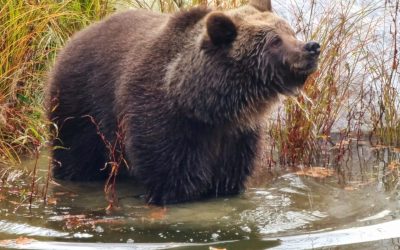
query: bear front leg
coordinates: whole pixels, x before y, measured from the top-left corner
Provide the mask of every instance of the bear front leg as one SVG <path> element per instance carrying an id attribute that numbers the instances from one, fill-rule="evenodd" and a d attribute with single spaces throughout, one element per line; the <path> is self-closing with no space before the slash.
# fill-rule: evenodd
<path id="1" fill-rule="evenodd" d="M 179 174 L 174 176 L 170 175 L 163 180 L 157 183 L 153 181 L 147 184 L 146 202 L 149 204 L 161 205 L 162 206 L 169 204 L 179 203 L 184 202 L 198 200 L 207 197 L 209 193 L 208 190 L 211 185 L 209 179 L 202 179 L 198 177 L 194 174 L 186 173 L 185 176 L 180 176 Z"/>
<path id="2" fill-rule="evenodd" d="M 166 140 L 161 140 L 156 143 L 150 143 L 142 141 L 140 137 L 136 137 L 133 147 L 128 146 L 128 152 L 134 152 L 131 162 L 134 162 L 134 174 L 146 187 L 146 202 L 150 204 L 161 205 L 197 200 L 209 195 L 209 191 L 212 185 L 212 156 L 202 147 L 201 143 L 188 140 L 182 140 L 182 138 L 173 138 L 171 136 Z"/>
<path id="3" fill-rule="evenodd" d="M 143 180 L 147 188 L 146 201 L 150 204 L 164 205 L 173 203 L 177 203 L 195 200 L 199 199 L 207 195 L 211 186 L 211 181 L 212 177 L 207 164 L 201 163 L 201 159 L 193 159 L 193 155 L 187 155 L 177 162 L 173 162 L 166 160 L 164 164 L 160 163 L 151 170 L 147 169 L 146 170 L 142 169 L 141 173 L 139 178 Z"/>
<path id="4" fill-rule="evenodd" d="M 215 196 L 235 195 L 244 191 L 246 182 L 249 176 L 252 174 L 256 160 L 256 156 L 259 150 L 260 138 L 258 131 L 252 131 L 250 132 L 242 133 L 235 138 L 226 138 L 224 141 L 223 148 L 221 153 L 219 166 L 216 170 L 213 180 L 213 191 Z"/>

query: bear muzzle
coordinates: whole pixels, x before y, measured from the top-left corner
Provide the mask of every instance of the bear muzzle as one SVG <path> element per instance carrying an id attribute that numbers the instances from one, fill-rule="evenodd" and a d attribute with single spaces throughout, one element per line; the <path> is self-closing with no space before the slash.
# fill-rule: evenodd
<path id="1" fill-rule="evenodd" d="M 316 41 L 312 41 L 307 43 L 304 45 L 304 50 L 312 57 L 318 57 L 320 54 L 320 47 L 319 43 L 315 42 Z"/>
<path id="2" fill-rule="evenodd" d="M 319 56 L 321 52 L 321 49 L 319 43 L 313 41 L 305 44 L 304 45 L 300 53 L 300 56 L 295 59 L 291 66 L 291 70 L 297 75 L 307 76 L 315 72 L 318 66 Z"/>

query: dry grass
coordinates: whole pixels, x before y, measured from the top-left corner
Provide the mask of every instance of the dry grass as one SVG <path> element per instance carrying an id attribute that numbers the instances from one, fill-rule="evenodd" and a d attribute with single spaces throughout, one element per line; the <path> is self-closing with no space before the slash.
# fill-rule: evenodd
<path id="1" fill-rule="evenodd" d="M 354 131 L 358 137 L 365 130 L 371 127 L 371 116 L 367 109 L 374 105 L 373 93 L 371 89 L 370 68 L 371 57 L 375 58 L 382 56 L 377 53 L 369 53 L 370 46 L 382 39 L 378 34 L 384 20 L 376 17 L 377 13 L 385 11 L 383 4 L 374 1 L 364 6 L 357 6 L 355 1 L 319 1 L 301 1 L 307 5 L 298 5 L 298 1 L 292 1 L 290 10 L 300 36 L 305 40 L 315 40 L 321 42 L 322 50 L 319 69 L 307 82 L 302 95 L 296 98 L 290 98 L 285 102 L 285 106 L 277 112 L 278 119 L 272 120 L 270 127 L 270 140 L 278 152 L 279 159 L 276 159 L 282 164 L 313 163 L 332 142 L 330 137 L 334 131 L 342 134 L 341 139 L 347 139 Z"/>
<path id="2" fill-rule="evenodd" d="M 15 164 L 20 162 L 20 155 L 27 153 L 33 153 L 47 140 L 47 126 L 44 117 L 44 111 L 42 106 L 43 98 L 43 89 L 48 69 L 52 63 L 57 51 L 74 32 L 94 21 L 102 18 L 113 10 L 109 7 L 109 1 L 77 1 L 71 0 L 58 3 L 50 0 L 40 1 L 30 1 L 0 0 L 0 29 L 1 33 L 0 40 L 0 162 Z"/>
<path id="3" fill-rule="evenodd" d="M 308 80 L 303 95 L 285 100 L 285 105 L 276 112 L 275 119 L 271 120 L 268 132 L 272 147 L 278 152 L 276 161 L 285 164 L 312 163 L 324 149 L 331 146 L 330 135 L 336 131 L 340 132 L 343 140 L 355 134 L 357 138 L 367 131 L 372 131 L 372 135 L 383 143 L 396 145 L 400 145 L 399 88 L 399 24 L 399 0 L 371 1 L 362 6 L 356 4 L 361 1 L 350 0 L 323 1 L 307 0 L 291 0 L 276 6 L 276 10 L 282 15 L 288 18 L 297 31 L 299 36 L 306 40 L 316 40 L 322 44 L 322 53 L 319 71 Z M 46 142 L 47 132 L 42 105 L 44 84 L 49 65 L 52 65 L 56 53 L 71 34 L 92 22 L 100 19 L 114 11 L 113 7 L 122 8 L 127 6 L 169 12 L 199 4 L 206 4 L 218 8 L 234 8 L 246 2 L 241 0 L 220 1 L 216 0 L 207 1 L 201 0 L 184 1 L 180 0 L 121 1 L 115 0 L 69 0 L 60 2 L 48 0 L 0 0 L 0 89 L 0 162 L 17 164 L 20 160 L 19 156 L 28 152 L 33 153 Z"/>

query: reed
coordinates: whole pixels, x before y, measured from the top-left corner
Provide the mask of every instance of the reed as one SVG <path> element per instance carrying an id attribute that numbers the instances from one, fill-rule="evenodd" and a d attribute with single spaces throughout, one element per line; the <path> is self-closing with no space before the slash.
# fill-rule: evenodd
<path id="1" fill-rule="evenodd" d="M 309 78 L 301 95 L 286 99 L 284 103 L 274 114 L 268 125 L 269 144 L 276 153 L 272 162 L 294 165 L 303 163 L 314 164 L 326 150 L 334 146 L 331 136 L 333 132 L 339 132 L 342 141 L 352 138 L 360 138 L 367 131 L 382 144 L 400 145 L 399 86 L 399 43 L 400 39 L 399 22 L 399 0 L 364 1 L 362 6 L 355 0 L 320 1 L 310 0 L 292 0 L 275 4 L 275 10 L 290 21 L 302 39 L 319 41 L 323 45 L 319 70 Z M 73 33 L 93 22 L 103 18 L 116 10 L 129 7 L 150 9 L 165 12 L 171 12 L 197 5 L 208 5 L 215 8 L 225 9 L 238 7 L 247 1 L 241 0 L 131 0 L 70 0 L 64 1 L 40 0 L 0 0 L 0 106 L 0 163 L 16 164 L 20 162 L 20 156 L 29 153 L 34 154 L 48 139 L 48 125 L 44 117 L 43 100 L 43 91 L 47 73 L 58 51 Z"/>
<path id="2" fill-rule="evenodd" d="M 380 72 L 377 77 L 372 77 L 371 68 L 386 70 L 391 67 L 385 63 L 378 65 L 376 60 L 380 61 L 382 57 L 382 51 L 371 50 L 379 43 L 385 43 L 385 38 L 382 32 L 386 24 L 382 13 L 388 8 L 378 1 L 371 1 L 361 6 L 357 5 L 358 1 L 322 1 L 306 0 L 304 1 L 292 1 L 285 13 L 289 13 L 300 36 L 305 40 L 315 40 L 321 42 L 322 52 L 318 71 L 308 79 L 302 94 L 297 97 L 286 99 L 284 107 L 277 111 L 269 126 L 269 140 L 277 152 L 275 161 L 283 165 L 314 164 L 321 164 L 321 160 L 330 148 L 344 145 L 341 141 L 353 139 L 359 140 L 365 132 L 383 125 L 393 128 L 393 125 L 382 120 L 387 116 L 394 120 L 398 96 L 386 91 L 394 91 L 394 82 L 385 83 Z M 387 102 L 383 106 L 392 108 L 384 110 L 384 114 L 381 118 L 375 109 L 376 102 L 385 97 Z M 339 142 L 334 142 L 331 137 L 335 133 L 339 133 Z M 379 136 L 386 136 L 386 132 L 378 130 L 382 132 Z"/>
<path id="3" fill-rule="evenodd" d="M 59 2 L 50 0 L 38 1 L 32 0 L 28 1 L 0 0 L 0 29 L 1 33 L 0 40 L 0 163 L 16 164 L 20 162 L 20 156 L 27 153 L 34 154 L 39 147 L 45 143 L 48 136 L 47 130 L 48 126 L 44 115 L 43 102 L 43 91 L 49 66 L 53 63 L 56 53 L 73 33 L 94 21 L 102 18 L 113 11 L 111 1 L 105 0 L 84 0 L 80 1 L 74 0 Z"/>

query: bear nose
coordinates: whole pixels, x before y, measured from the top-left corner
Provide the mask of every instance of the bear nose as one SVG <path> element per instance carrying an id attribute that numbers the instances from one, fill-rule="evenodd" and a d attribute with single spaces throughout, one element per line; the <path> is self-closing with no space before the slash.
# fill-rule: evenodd
<path id="1" fill-rule="evenodd" d="M 305 49 L 310 55 L 317 56 L 320 54 L 320 47 L 319 43 L 312 41 L 305 44 Z"/>

